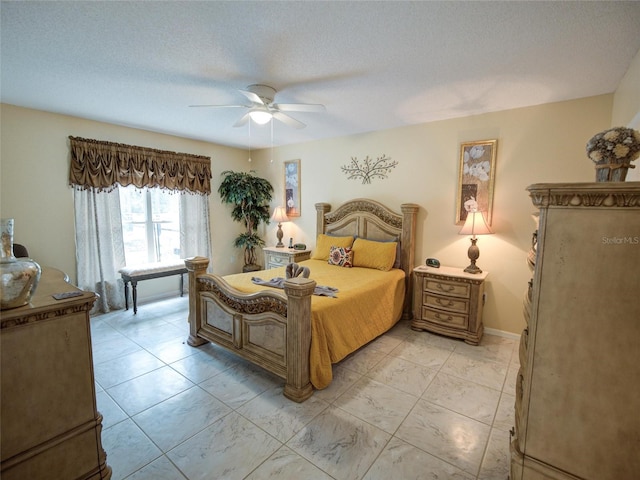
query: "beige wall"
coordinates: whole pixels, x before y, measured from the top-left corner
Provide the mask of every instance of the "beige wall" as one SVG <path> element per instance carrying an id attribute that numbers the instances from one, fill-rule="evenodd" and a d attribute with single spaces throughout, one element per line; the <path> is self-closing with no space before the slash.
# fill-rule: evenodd
<path id="1" fill-rule="evenodd" d="M 629 66 L 616 91 L 614 96 L 612 116 L 612 126 L 631 126 L 634 128 L 640 128 L 640 50 L 635 57 Z"/>
<path id="2" fill-rule="evenodd" d="M 405 201 L 421 205 L 418 221 L 417 260 L 422 263 L 427 256 L 439 258 L 443 264 L 464 267 L 467 263 L 468 238 L 457 234 L 460 227 L 454 224 L 455 197 L 458 175 L 459 145 L 462 141 L 498 138 L 498 150 L 493 217 L 494 236 L 481 237 L 479 266 L 490 272 L 485 320 L 486 327 L 516 333 L 522 330 L 522 296 L 530 275 L 525 262 L 534 225 L 529 215 L 533 210 L 524 187 L 534 182 L 591 181 L 595 172 L 583 149 L 588 138 L 610 125 L 613 95 L 595 97 L 500 112 L 290 146 L 273 149 L 273 163 L 269 150 L 252 152 L 253 163 L 248 163 L 245 151 L 154 133 L 4 105 L 1 114 L 1 215 L 16 218 L 16 242 L 29 245 L 31 255 L 44 265 L 56 266 L 75 277 L 75 260 L 72 192 L 67 184 L 68 166 L 68 135 L 78 136 L 211 156 L 214 175 L 211 214 L 214 272 L 224 274 L 238 271 L 242 263 L 240 254 L 230 245 L 240 228 L 231 222 L 228 207 L 222 206 L 216 192 L 222 170 L 254 170 L 273 182 L 277 195 L 274 206 L 283 202 L 283 161 L 301 159 L 302 187 L 302 217 L 284 225 L 285 237 L 313 246 L 315 242 L 315 202 L 327 201 L 335 206 L 353 197 L 368 197 L 396 207 Z M 384 153 L 400 163 L 386 178 L 364 186 L 360 181 L 347 179 L 339 168 L 352 158 L 377 157 Z M 268 246 L 276 243 L 275 225 L 263 229 Z M 139 294 L 143 301 L 150 286 Z"/>
<path id="3" fill-rule="evenodd" d="M 594 181 L 593 163 L 586 157 L 585 144 L 592 135 L 609 127 L 611 120 L 612 94 L 589 98 L 419 125 L 378 132 L 276 148 L 270 164 L 270 151 L 253 152 L 254 163 L 260 173 L 272 181 L 281 200 L 283 196 L 283 164 L 285 160 L 300 159 L 302 180 L 302 217 L 283 225 L 285 238 L 294 237 L 294 242 L 315 243 L 315 203 L 325 201 L 337 206 L 350 198 L 363 197 L 372 198 L 397 208 L 405 201 L 421 205 L 418 221 L 417 261 L 422 262 L 428 257 L 436 257 L 445 265 L 464 267 L 468 264 L 467 250 L 470 239 L 457 234 L 460 228 L 454 224 L 460 142 L 496 138 L 498 142 L 493 218 L 494 235 L 483 237 L 478 241 L 481 253 L 477 264 L 489 273 L 488 296 L 484 319 L 486 327 L 519 334 L 524 326 L 522 318 L 522 297 L 530 275 L 525 260 L 534 226 L 530 214 L 534 211 L 524 187 L 537 182 Z M 385 180 L 374 179 L 370 185 L 364 185 L 358 180 L 348 180 L 341 170 L 352 158 L 377 157 L 385 154 L 400 163 Z M 275 225 L 269 225 L 266 238 L 269 245 L 275 244 Z"/>
<path id="4" fill-rule="evenodd" d="M 640 131 L 640 50 L 634 58 L 614 95 L 612 118 L 611 126 L 626 126 Z M 640 181 L 640 160 L 634 161 L 635 169 L 630 169 L 627 176 L 627 181 Z"/>

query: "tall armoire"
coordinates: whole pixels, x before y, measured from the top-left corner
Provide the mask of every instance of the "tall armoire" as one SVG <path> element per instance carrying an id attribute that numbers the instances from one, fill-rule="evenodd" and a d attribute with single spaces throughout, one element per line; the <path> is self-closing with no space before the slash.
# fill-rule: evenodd
<path id="1" fill-rule="evenodd" d="M 538 210 L 538 225 L 528 260 L 534 272 L 524 297 L 524 309 L 527 325 L 521 337 L 520 352 L 521 367 L 517 378 L 514 426 L 511 443 L 511 480 L 554 479 L 622 480 L 640 477 L 640 182 L 537 184 L 528 187 L 533 204 Z"/>

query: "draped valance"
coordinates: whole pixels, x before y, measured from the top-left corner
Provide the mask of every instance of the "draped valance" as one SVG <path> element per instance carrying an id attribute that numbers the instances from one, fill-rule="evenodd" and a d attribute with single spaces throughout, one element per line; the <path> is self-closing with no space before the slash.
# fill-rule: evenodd
<path id="1" fill-rule="evenodd" d="M 69 184 L 75 188 L 99 191 L 110 191 L 118 184 L 122 186 L 154 187 L 209 195 L 211 191 L 211 157 L 167 151 L 69 136 L 70 144 L 71 162 L 69 176 Z"/>

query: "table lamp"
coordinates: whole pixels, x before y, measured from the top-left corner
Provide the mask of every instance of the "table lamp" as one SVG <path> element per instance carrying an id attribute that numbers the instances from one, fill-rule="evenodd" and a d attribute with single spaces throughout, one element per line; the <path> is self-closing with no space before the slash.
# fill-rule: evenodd
<path id="1" fill-rule="evenodd" d="M 282 226 L 282 222 L 288 222 L 289 218 L 287 217 L 285 208 L 281 206 L 275 207 L 275 209 L 271 218 L 272 221 L 278 222 L 278 226 L 277 235 L 278 243 L 276 244 L 276 248 L 282 248 L 285 246 L 282 242 L 283 235 Z"/>
<path id="2" fill-rule="evenodd" d="M 464 224 L 462 228 L 459 232 L 460 235 L 471 235 L 471 245 L 468 250 L 468 256 L 471 262 L 464 270 L 466 273 L 477 274 L 482 273 L 482 270 L 475 264 L 480 255 L 479 248 L 476 244 L 477 240 L 476 235 L 481 235 L 493 233 L 487 225 L 482 212 L 473 211 L 469 211 Z"/>

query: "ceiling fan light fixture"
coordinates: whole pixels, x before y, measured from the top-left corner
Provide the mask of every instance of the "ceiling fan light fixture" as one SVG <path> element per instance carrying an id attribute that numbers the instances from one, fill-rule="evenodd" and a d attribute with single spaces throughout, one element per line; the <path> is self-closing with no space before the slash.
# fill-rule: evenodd
<path id="1" fill-rule="evenodd" d="M 266 124 L 272 119 L 272 115 L 270 112 L 258 110 L 259 111 L 254 111 L 250 112 L 250 116 L 253 121 L 257 124 L 262 125 Z"/>

